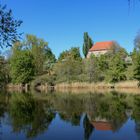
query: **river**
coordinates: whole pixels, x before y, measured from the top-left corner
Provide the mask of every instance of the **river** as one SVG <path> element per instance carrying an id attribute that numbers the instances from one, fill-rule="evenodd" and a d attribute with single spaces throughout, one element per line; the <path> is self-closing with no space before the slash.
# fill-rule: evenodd
<path id="1" fill-rule="evenodd" d="M 101 93 L 90 93 L 92 92 L 84 93 L 77 93 L 75 94 L 70 92 L 66 93 L 60 93 L 56 92 L 50 93 L 11 93 L 1 92 L 0 95 L 0 140 L 64 140 L 140 140 L 140 95 L 119 93 L 115 92 Z"/>

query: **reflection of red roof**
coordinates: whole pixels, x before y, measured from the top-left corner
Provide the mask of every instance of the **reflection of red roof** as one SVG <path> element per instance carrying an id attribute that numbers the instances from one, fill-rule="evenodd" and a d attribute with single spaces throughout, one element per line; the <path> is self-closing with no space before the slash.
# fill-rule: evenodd
<path id="1" fill-rule="evenodd" d="M 108 130 L 112 130 L 112 125 L 108 122 L 94 122 L 96 121 L 92 122 L 92 125 L 96 128 L 94 129 L 101 130 L 105 130 L 103 131 Z"/>
<path id="2" fill-rule="evenodd" d="M 96 51 L 107 50 L 111 49 L 111 48 L 114 44 L 114 42 L 112 41 L 109 41 L 105 42 L 98 42 L 94 45 L 92 47 L 89 51 Z"/>

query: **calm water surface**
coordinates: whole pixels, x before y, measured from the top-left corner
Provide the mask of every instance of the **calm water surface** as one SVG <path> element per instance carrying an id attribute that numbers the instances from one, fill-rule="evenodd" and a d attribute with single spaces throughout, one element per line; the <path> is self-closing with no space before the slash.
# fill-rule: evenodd
<path id="1" fill-rule="evenodd" d="M 102 94 L 98 93 L 89 93 L 85 94 L 79 93 L 80 94 L 64 93 L 51 93 L 45 94 L 35 93 L 14 93 L 10 94 L 6 93 L 0 93 L 0 140 L 64 140 L 140 140 L 140 96 L 131 94 L 127 95 L 122 93 L 111 92 L 113 93 L 106 93 Z"/>

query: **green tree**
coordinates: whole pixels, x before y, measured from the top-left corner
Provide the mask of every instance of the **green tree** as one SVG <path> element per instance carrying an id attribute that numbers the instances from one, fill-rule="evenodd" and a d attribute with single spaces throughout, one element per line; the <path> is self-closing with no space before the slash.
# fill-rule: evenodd
<path id="1" fill-rule="evenodd" d="M 82 67 L 81 62 L 82 58 L 81 57 L 79 48 L 75 47 L 73 47 L 69 50 L 63 51 L 60 55 L 58 59 L 58 61 L 55 65 L 54 67 L 54 71 L 57 76 L 57 81 L 60 82 L 69 82 L 69 83 L 73 81 L 78 81 L 81 73 L 82 73 Z"/>
<path id="2" fill-rule="evenodd" d="M 98 59 L 98 62 L 100 74 L 99 80 L 101 81 L 105 80 L 106 75 L 109 65 L 109 60 L 108 56 L 104 55 L 102 55 L 96 59 Z"/>
<path id="3" fill-rule="evenodd" d="M 43 66 L 43 71 L 44 71 L 50 74 L 50 72 L 51 72 L 54 65 L 56 61 L 55 55 L 53 53 L 49 47 L 48 46 L 45 50 L 45 60 Z"/>
<path id="4" fill-rule="evenodd" d="M 81 58 L 80 51 L 78 47 L 73 47 L 69 50 L 63 51 L 60 55 L 58 59 L 58 60 L 62 61 L 66 61 L 64 60 L 71 58 L 69 59 L 77 60 L 81 60 Z"/>
<path id="5" fill-rule="evenodd" d="M 3 87 L 8 83 L 10 79 L 9 76 L 9 64 L 8 60 L 4 60 L 6 59 L 2 56 L 0 56 L 0 88 L 2 86 Z"/>
<path id="6" fill-rule="evenodd" d="M 93 42 L 91 38 L 89 36 L 87 32 L 84 33 L 84 38 L 83 49 L 83 53 L 85 57 L 87 56 L 89 49 L 93 46 Z"/>
<path id="7" fill-rule="evenodd" d="M 5 81 L 5 73 L 4 64 L 5 62 L 3 57 L 1 55 L 0 58 L 0 85 L 3 85 Z"/>
<path id="8" fill-rule="evenodd" d="M 138 82 L 138 87 L 140 87 L 140 51 L 138 54 L 137 52 L 136 62 L 135 60 L 135 64 L 134 68 L 135 66 L 134 71 L 134 78 L 138 80 L 139 84 Z"/>
<path id="9" fill-rule="evenodd" d="M 89 59 L 85 60 L 85 71 L 84 71 L 86 75 L 87 79 L 87 81 L 91 83 L 92 82 L 97 82 L 98 81 L 100 76 L 100 72 L 98 58 L 94 56 L 91 56 Z"/>
<path id="10" fill-rule="evenodd" d="M 0 47 L 2 48 L 6 46 L 7 47 L 12 46 L 12 43 L 16 41 L 20 38 L 21 34 L 18 34 L 18 30 L 17 32 L 19 26 L 23 23 L 22 22 L 21 20 L 15 20 L 13 16 L 12 10 L 11 9 L 9 10 L 6 9 L 6 5 L 2 6 L 0 3 Z"/>
<path id="11" fill-rule="evenodd" d="M 119 54 L 117 54 L 113 57 L 112 57 L 109 63 L 109 68 L 107 72 L 108 74 L 107 73 L 107 78 L 109 81 L 110 82 L 114 83 L 119 81 L 127 79 L 126 78 L 125 72 L 126 70 L 126 66 L 125 62 L 121 57 Z"/>
<path id="12" fill-rule="evenodd" d="M 45 59 L 45 55 L 46 51 L 45 53 L 47 46 L 48 48 L 48 43 L 46 42 L 42 39 L 35 37 L 37 36 L 27 34 L 26 37 L 25 43 L 25 47 L 27 47 L 31 52 L 33 56 L 35 65 L 35 71 L 37 75 L 39 75 L 43 73 L 43 67 Z"/>
<path id="13" fill-rule="evenodd" d="M 140 87 L 140 31 L 135 38 L 134 43 L 135 46 L 133 51 L 132 55 L 134 66 L 134 78 L 138 80 L 138 87 Z"/>
<path id="14" fill-rule="evenodd" d="M 131 53 L 132 59 L 135 63 L 137 55 L 137 51 L 136 48 L 134 48 L 132 54 Z"/>
<path id="15" fill-rule="evenodd" d="M 55 72 L 57 78 L 57 82 L 68 82 L 68 83 L 72 82 L 76 81 L 75 82 L 80 80 L 79 77 L 82 72 L 81 63 L 81 61 L 77 61 L 73 59 L 68 58 L 64 61 L 59 61 L 55 64 L 54 68 L 54 72 Z"/>
<path id="16" fill-rule="evenodd" d="M 33 78 L 35 74 L 35 69 L 33 59 L 33 55 L 27 50 L 18 50 L 19 48 L 16 46 L 15 48 L 14 48 L 12 57 L 10 61 L 11 67 L 11 73 L 12 81 L 15 83 L 20 83 L 25 84 L 30 82 Z M 17 47 L 17 49 L 15 49 L 16 47 Z"/>

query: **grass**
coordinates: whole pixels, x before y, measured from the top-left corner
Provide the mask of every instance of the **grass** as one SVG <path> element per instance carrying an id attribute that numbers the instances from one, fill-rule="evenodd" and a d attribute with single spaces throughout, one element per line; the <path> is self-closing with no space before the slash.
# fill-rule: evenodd
<path id="1" fill-rule="evenodd" d="M 63 92 L 81 93 L 81 92 L 83 93 L 92 92 L 107 93 L 105 92 L 115 91 L 125 93 L 136 93 L 140 94 L 140 90 L 137 85 L 138 82 L 134 80 L 130 80 L 132 81 L 125 81 L 117 83 L 115 85 L 115 88 L 111 88 L 114 86 L 114 84 L 106 83 L 105 82 L 95 83 L 77 82 L 73 83 L 64 83 L 56 84 L 55 88 L 54 86 L 55 91 L 62 92 Z M 47 93 L 49 88 L 50 89 L 52 88 L 50 87 L 46 84 L 42 85 L 41 85 L 36 88 L 41 91 L 42 92 L 43 92 Z M 12 90 L 11 89 L 15 90 L 20 89 L 20 86 L 11 85 L 9 86 L 10 88 L 8 89 Z"/>
<path id="2" fill-rule="evenodd" d="M 125 81 L 117 83 L 116 83 L 115 87 L 118 88 L 138 88 L 138 81 L 132 80 L 134 81 Z"/>
<path id="3" fill-rule="evenodd" d="M 57 84 L 55 87 L 55 89 L 56 91 L 65 92 L 80 93 L 81 92 L 85 93 L 90 92 L 95 92 L 104 93 L 108 92 L 113 91 L 124 93 L 131 93 L 140 94 L 140 90 L 137 85 L 138 83 L 138 82 L 134 80 L 132 81 L 127 81 L 119 82 L 115 84 L 115 88 L 110 88 L 114 86 L 114 84 L 104 83 L 106 82 L 96 83 L 70 83 L 72 84 L 65 83 Z"/>
<path id="4" fill-rule="evenodd" d="M 61 83 L 56 85 L 55 88 L 55 89 L 59 89 L 59 88 L 63 89 L 68 88 L 78 88 L 76 89 L 81 88 L 86 88 L 90 89 L 101 88 L 109 88 L 113 85 L 112 84 L 104 83 L 105 82 L 95 83 L 90 83 L 80 82 L 76 82 L 74 83 Z"/>
<path id="5" fill-rule="evenodd" d="M 119 82 L 115 84 L 105 83 L 106 82 L 92 83 L 77 82 L 73 83 L 61 83 L 56 85 L 55 88 L 57 89 L 61 88 L 61 89 L 65 88 L 63 89 L 68 88 L 78 88 L 76 89 L 81 88 L 85 88 L 94 89 L 98 89 L 102 88 L 102 89 L 106 88 L 110 88 L 114 86 L 116 87 L 114 88 L 138 88 L 137 83 L 138 85 L 138 82 L 133 80 L 134 81 L 127 81 Z"/>

